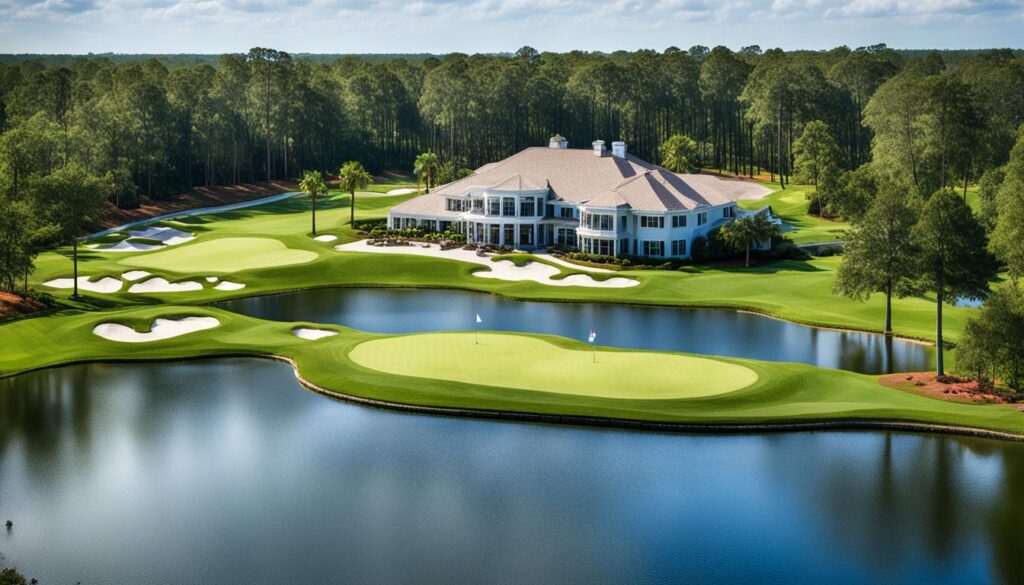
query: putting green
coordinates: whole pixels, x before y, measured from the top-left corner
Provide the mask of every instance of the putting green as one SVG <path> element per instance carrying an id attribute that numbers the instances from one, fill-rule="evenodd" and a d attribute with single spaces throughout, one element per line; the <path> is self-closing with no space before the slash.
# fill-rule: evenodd
<path id="1" fill-rule="evenodd" d="M 175 247 L 163 251 L 135 256 L 119 261 L 124 265 L 136 267 L 177 272 L 201 272 L 224 273 L 260 268 L 265 268 L 305 263 L 315 260 L 318 256 L 316 252 L 289 248 L 279 240 L 268 238 L 237 237 L 224 238 Z"/>
<path id="2" fill-rule="evenodd" d="M 756 382 L 759 376 L 749 368 L 713 359 L 671 354 L 629 351 L 597 351 L 595 362 L 592 351 L 567 349 L 538 338 L 519 335 L 480 333 L 478 345 L 472 333 L 438 333 L 400 336 L 363 342 L 351 350 L 348 358 L 364 367 L 392 374 L 517 389 L 608 398 L 637 399 L 675 399 L 717 395 L 741 389 Z"/>

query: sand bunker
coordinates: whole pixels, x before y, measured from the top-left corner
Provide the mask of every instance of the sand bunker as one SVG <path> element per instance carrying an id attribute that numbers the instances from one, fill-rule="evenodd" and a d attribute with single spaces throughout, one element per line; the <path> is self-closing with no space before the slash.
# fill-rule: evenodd
<path id="1" fill-rule="evenodd" d="M 477 256 L 475 251 L 459 249 L 446 251 L 441 251 L 439 246 L 432 244 L 424 245 L 381 247 L 368 245 L 366 239 L 356 242 L 335 246 L 336 250 L 346 252 L 361 252 L 416 255 L 455 260 L 486 266 L 490 271 L 477 271 L 472 274 L 477 277 L 513 281 L 531 281 L 550 286 L 577 286 L 607 288 L 624 288 L 639 285 L 638 281 L 629 278 L 615 277 L 600 281 L 583 274 L 568 276 L 561 280 L 552 278 L 560 273 L 558 268 L 539 262 L 533 262 L 521 267 L 508 260 L 494 261 L 490 258 Z"/>
<path id="2" fill-rule="evenodd" d="M 206 281 L 210 283 L 214 283 L 218 281 L 219 279 L 218 277 L 214 276 L 209 276 L 211 277 L 206 277 Z"/>
<path id="3" fill-rule="evenodd" d="M 388 195 L 403 195 L 415 193 L 418 191 L 412 188 L 400 188 L 398 189 L 394 189 L 387 192 Z"/>
<path id="4" fill-rule="evenodd" d="M 129 235 L 133 238 L 140 238 L 160 242 L 156 244 L 152 243 L 134 242 L 128 239 L 109 246 L 98 246 L 93 249 L 102 252 L 136 252 L 153 250 L 175 245 L 189 241 L 195 238 L 194 234 L 168 227 L 156 226 L 136 231 L 130 231 Z"/>
<path id="5" fill-rule="evenodd" d="M 166 319 L 158 318 L 153 321 L 150 331 L 141 333 L 127 326 L 116 323 L 105 323 L 97 325 L 93 330 L 94 334 L 107 340 L 128 343 L 138 343 L 162 340 L 216 327 L 220 324 L 218 319 L 211 317 L 187 317 L 179 319 Z"/>
<path id="6" fill-rule="evenodd" d="M 338 239 L 336 235 L 321 235 L 315 237 L 314 240 L 320 242 L 332 242 Z"/>
<path id="7" fill-rule="evenodd" d="M 99 246 L 93 249 L 100 252 L 133 252 L 148 251 L 163 248 L 163 245 L 150 244 L 146 243 L 132 242 L 128 240 L 125 240 L 110 246 Z"/>
<path id="8" fill-rule="evenodd" d="M 238 283 L 227 281 L 222 281 L 214 287 L 216 290 L 227 291 L 232 291 L 244 289 L 246 285 L 242 283 Z"/>
<path id="9" fill-rule="evenodd" d="M 129 234 L 134 237 L 144 238 L 159 241 L 168 246 L 179 244 L 194 239 L 194 234 L 168 227 L 157 226 L 138 231 L 130 231 Z"/>
<path id="10" fill-rule="evenodd" d="M 161 277 L 156 277 L 133 285 L 128 290 L 129 293 L 159 293 L 182 292 L 202 290 L 203 286 L 200 282 L 188 281 L 172 283 Z"/>
<path id="11" fill-rule="evenodd" d="M 139 270 L 132 270 L 122 274 L 122 279 L 129 281 L 134 281 L 150 276 L 150 272 Z"/>
<path id="12" fill-rule="evenodd" d="M 91 282 L 88 276 L 82 276 L 78 278 L 78 288 L 81 290 L 100 293 L 114 293 L 118 291 L 122 288 L 123 284 L 121 280 L 111 277 L 105 277 L 95 282 Z M 43 282 L 44 285 L 52 288 L 65 289 L 70 289 L 74 287 L 74 279 L 70 278 L 61 278 Z"/>
<path id="13" fill-rule="evenodd" d="M 328 330 L 301 327 L 293 329 L 292 333 L 300 338 L 310 340 L 314 340 L 337 335 L 337 332 Z"/>

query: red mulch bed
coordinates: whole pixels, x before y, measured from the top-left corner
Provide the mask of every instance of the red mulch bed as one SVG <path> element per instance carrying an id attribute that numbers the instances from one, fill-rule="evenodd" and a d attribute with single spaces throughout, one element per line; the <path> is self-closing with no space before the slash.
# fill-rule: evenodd
<path id="1" fill-rule="evenodd" d="M 176 195 L 169 200 L 154 200 L 144 197 L 139 208 L 126 210 L 118 209 L 108 202 L 103 216 L 96 224 L 97 228 L 104 229 L 147 218 L 187 209 L 225 205 L 261 198 L 285 192 L 297 190 L 297 183 L 289 181 L 272 181 L 268 183 L 259 183 L 197 188 L 189 193 Z"/>
<path id="2" fill-rule="evenodd" d="M 1024 403 L 1013 403 L 1003 394 L 991 392 L 981 388 L 976 381 L 965 380 L 946 375 L 945 381 L 940 381 L 934 372 L 918 372 L 916 373 L 901 373 L 884 376 L 879 379 L 880 383 L 889 387 L 933 398 L 955 402 L 978 404 L 984 403 L 997 404 L 1013 404 L 1014 408 L 1024 411 Z"/>
<path id="3" fill-rule="evenodd" d="M 19 315 L 24 315 L 47 308 L 46 305 L 37 300 L 30 298 L 26 298 L 7 292 L 0 291 L 0 320 Z"/>

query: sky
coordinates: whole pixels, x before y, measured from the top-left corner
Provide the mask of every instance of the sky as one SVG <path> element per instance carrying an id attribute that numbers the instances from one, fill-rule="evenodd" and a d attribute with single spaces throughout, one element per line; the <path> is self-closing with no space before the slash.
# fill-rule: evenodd
<path id="1" fill-rule="evenodd" d="M 895 48 L 957 48 L 1024 47 L 1024 0 L 778 0 L 761 2 L 744 0 L 135 0 L 0 0 L 0 53 L 210 53 L 243 52 L 256 45 L 297 53 L 385 53 L 512 52 L 526 44 L 542 51 L 688 48 L 694 45 L 799 49 L 826 49 L 841 45 L 853 47 L 883 43 Z"/>

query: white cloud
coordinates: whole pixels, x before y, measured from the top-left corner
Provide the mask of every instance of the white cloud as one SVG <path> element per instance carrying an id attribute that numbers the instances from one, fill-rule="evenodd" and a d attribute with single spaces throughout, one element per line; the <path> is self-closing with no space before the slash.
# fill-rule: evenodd
<path id="1" fill-rule="evenodd" d="M 262 45 L 303 52 L 378 52 L 511 51 L 527 43 L 541 50 L 606 49 L 725 44 L 736 47 L 751 44 L 792 48 L 822 48 L 842 44 L 857 45 L 885 42 L 892 46 L 924 47 L 1021 46 L 1020 24 L 1024 19 L 1024 0 L 774 0 L 770 3 L 751 0 L 97 0 L 0 0 L 0 52 L 206 52 L 245 51 L 249 46 Z M 956 21 L 970 21 L 970 27 L 955 27 Z M 87 13 L 88 25 L 82 24 L 83 13 Z"/>

